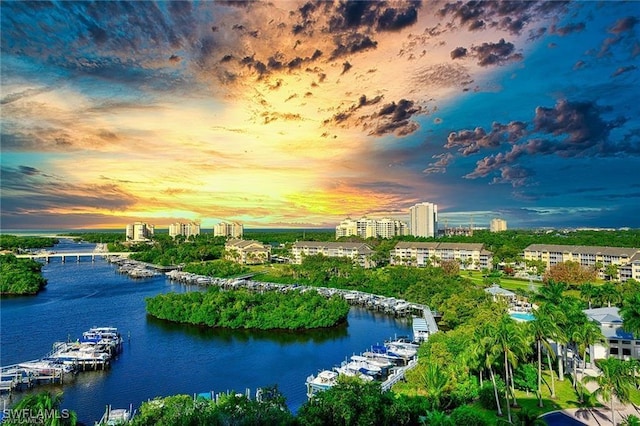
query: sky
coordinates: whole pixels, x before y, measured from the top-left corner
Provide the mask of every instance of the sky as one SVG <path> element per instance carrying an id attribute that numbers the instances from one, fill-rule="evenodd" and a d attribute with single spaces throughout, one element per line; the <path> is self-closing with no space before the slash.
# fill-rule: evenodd
<path id="1" fill-rule="evenodd" d="M 1 229 L 118 228 L 139 220 L 165 228 L 171 223 L 197 221 L 204 229 L 222 221 L 239 221 L 249 228 L 333 227 L 348 216 L 408 220 L 409 207 L 422 201 L 438 204 L 440 226 L 486 226 L 495 216 L 506 220 L 509 228 L 568 227 L 640 228 L 640 2 L 446 2 L 276 1 L 116 2 L 112 1 L 0 2 L 1 26 L 1 218 Z"/>

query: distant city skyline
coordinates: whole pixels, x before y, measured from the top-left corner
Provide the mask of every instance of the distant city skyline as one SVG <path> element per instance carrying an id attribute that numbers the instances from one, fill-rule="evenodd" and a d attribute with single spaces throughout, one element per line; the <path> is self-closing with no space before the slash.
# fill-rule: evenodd
<path id="1" fill-rule="evenodd" d="M 362 2 L 358 1 L 314 2 L 285 0 L 274 2 L 66 2 L 3 2 L 0 11 L 1 133 L 0 226 L 4 229 L 123 229 L 128 223 L 147 222 L 163 229 L 176 222 L 198 222 L 205 230 L 220 222 L 240 222 L 247 228 L 334 228 L 344 217 L 385 217 L 407 221 L 409 207 L 427 200 L 438 205 L 440 225 L 488 227 L 492 218 L 506 219 L 509 229 L 555 227 L 640 228 L 640 66 L 640 2 Z"/>

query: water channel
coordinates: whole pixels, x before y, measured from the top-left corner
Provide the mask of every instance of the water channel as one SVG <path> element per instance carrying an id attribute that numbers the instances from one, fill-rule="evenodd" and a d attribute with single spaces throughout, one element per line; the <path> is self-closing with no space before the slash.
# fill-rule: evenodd
<path id="1" fill-rule="evenodd" d="M 392 337 L 411 334 L 411 320 L 395 318 L 360 308 L 351 308 L 347 325 L 333 329 L 308 332 L 270 332 L 218 330 L 172 324 L 146 317 L 144 299 L 160 293 L 198 291 L 197 287 L 173 283 L 163 276 L 135 280 L 117 273 L 116 267 L 102 259 L 92 262 L 85 257 L 81 262 L 53 260 L 42 268 L 48 282 L 47 289 L 35 296 L 2 298 L 0 313 L 0 366 L 40 358 L 51 349 L 53 342 L 79 338 L 84 331 L 93 326 L 117 326 L 125 339 L 124 351 L 107 371 L 80 373 L 60 387 L 39 386 L 35 391 L 47 389 L 64 392 L 62 408 L 76 410 L 80 422 L 91 424 L 100 418 L 107 404 L 112 404 L 114 408 L 137 407 L 144 401 L 159 396 L 230 390 L 244 392 L 248 387 L 254 395 L 257 387 L 277 385 L 286 398 L 289 407 L 294 413 L 306 400 L 305 378 L 321 370 L 337 365 L 345 358 Z M 95 245 L 62 240 L 53 251 L 91 251 Z"/>

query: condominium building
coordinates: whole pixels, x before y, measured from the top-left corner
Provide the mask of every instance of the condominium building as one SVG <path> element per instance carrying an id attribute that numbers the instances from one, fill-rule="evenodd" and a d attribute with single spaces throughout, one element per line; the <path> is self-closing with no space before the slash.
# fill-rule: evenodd
<path id="1" fill-rule="evenodd" d="M 640 336 L 634 336 L 632 333 L 626 332 L 622 329 L 623 321 L 619 313 L 619 307 L 603 307 L 601 308 L 588 309 L 583 311 L 590 319 L 598 324 L 605 339 L 605 342 L 599 342 L 589 347 L 589 352 L 591 360 L 613 357 L 626 360 L 635 359 L 640 359 Z"/>
<path id="2" fill-rule="evenodd" d="M 239 223 L 235 222 L 230 223 L 222 222 L 215 225 L 213 229 L 214 236 L 219 236 L 240 239 L 243 235 L 243 225 Z"/>
<path id="3" fill-rule="evenodd" d="M 357 236 L 363 238 L 392 238 L 396 236 L 408 235 L 408 228 L 405 222 L 389 218 L 377 219 L 370 219 L 364 217 L 355 220 L 348 218 L 344 220 L 336 227 L 336 238 L 351 236 Z"/>
<path id="4" fill-rule="evenodd" d="M 270 261 L 271 250 L 271 246 L 263 244 L 259 241 L 253 240 L 229 239 L 225 245 L 225 258 L 242 264 L 262 264 Z"/>
<path id="5" fill-rule="evenodd" d="M 490 221 L 490 232 L 497 232 L 506 231 L 507 229 L 507 224 L 506 220 L 498 218 L 495 218 Z"/>
<path id="6" fill-rule="evenodd" d="M 409 211 L 410 221 L 410 231 L 412 236 L 421 237 L 430 237 L 432 238 L 437 236 L 438 228 L 437 205 L 429 202 L 423 202 L 410 207 Z"/>
<path id="7" fill-rule="evenodd" d="M 371 256 L 374 252 L 369 245 L 362 243 L 332 242 L 298 241 L 292 247 L 293 264 L 301 264 L 304 256 L 308 256 L 321 254 L 328 257 L 347 257 L 352 259 L 361 266 L 367 268 L 375 266 L 374 262 L 371 260 Z"/>
<path id="8" fill-rule="evenodd" d="M 134 222 L 136 223 L 126 225 L 126 240 L 133 242 L 143 242 L 150 241 L 154 234 L 154 225 L 150 225 L 146 223 L 140 222 Z"/>
<path id="9" fill-rule="evenodd" d="M 390 251 L 390 264 L 395 265 L 410 265 L 422 267 L 426 266 L 430 264 L 436 266 L 442 261 L 449 260 L 458 260 L 462 269 L 475 270 L 492 267 L 492 252 L 485 250 L 482 243 L 457 243 L 423 242 L 398 242 L 394 248 Z"/>
<path id="10" fill-rule="evenodd" d="M 173 238 L 179 235 L 186 236 L 184 237 L 196 236 L 200 234 L 200 224 L 192 222 L 190 223 L 185 223 L 178 222 L 169 225 L 169 235 Z"/>
<path id="11" fill-rule="evenodd" d="M 630 278 L 640 280 L 640 249 L 636 248 L 628 248 L 592 246 L 558 245 L 536 244 L 532 244 L 524 249 L 523 256 L 525 260 L 540 260 L 546 263 L 547 268 L 568 261 L 576 262 L 585 267 L 595 268 L 596 265 L 601 266 L 599 273 L 601 278 L 603 278 L 605 268 L 609 265 L 614 265 L 618 266 L 618 276 L 613 278 L 624 281 Z"/>

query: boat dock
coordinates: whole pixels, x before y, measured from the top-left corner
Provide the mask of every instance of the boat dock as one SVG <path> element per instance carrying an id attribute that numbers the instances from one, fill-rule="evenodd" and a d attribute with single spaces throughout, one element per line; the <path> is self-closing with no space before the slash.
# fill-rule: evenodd
<path id="1" fill-rule="evenodd" d="M 392 386 L 405 378 L 406 372 L 415 368 L 418 364 L 417 352 L 419 344 L 401 338 L 388 341 L 381 345 L 374 345 L 368 350 L 359 355 L 350 356 L 350 361 L 343 361 L 340 366 L 329 370 L 322 370 L 316 376 L 310 375 L 306 381 L 308 399 L 312 398 L 316 393 L 327 390 L 336 385 L 340 376 L 353 376 L 365 381 L 376 381 L 380 382 L 382 392 L 390 390 Z"/>
<path id="2" fill-rule="evenodd" d="M 123 340 L 115 327 L 94 327 L 83 333 L 82 337 L 73 342 L 55 342 L 51 351 L 40 359 L 20 363 L 7 366 L 0 367 L 1 378 L 0 383 L 0 391 L 9 393 L 30 388 L 38 384 L 49 383 L 62 384 L 66 374 L 90 370 L 103 370 L 109 367 L 112 359 L 122 351 Z"/>

